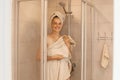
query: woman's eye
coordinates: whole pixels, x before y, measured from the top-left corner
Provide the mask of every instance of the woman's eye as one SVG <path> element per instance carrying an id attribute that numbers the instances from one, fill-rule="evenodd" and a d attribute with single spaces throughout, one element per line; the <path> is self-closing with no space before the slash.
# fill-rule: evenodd
<path id="1" fill-rule="evenodd" d="M 52 23 L 56 25 L 58 23 Z"/>
<path id="2" fill-rule="evenodd" d="M 58 24 L 61 25 L 61 23 Z"/>
<path id="3" fill-rule="evenodd" d="M 54 25 L 58 25 L 56 24 L 61 25 L 61 23 L 60 23 L 53 23 Z"/>

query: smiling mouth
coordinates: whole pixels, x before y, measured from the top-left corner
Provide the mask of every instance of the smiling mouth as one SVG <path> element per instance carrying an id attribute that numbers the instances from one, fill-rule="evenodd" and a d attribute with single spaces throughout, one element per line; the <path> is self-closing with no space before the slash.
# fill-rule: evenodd
<path id="1" fill-rule="evenodd" d="M 55 29 L 59 30 L 61 28 L 59 27 L 55 27 Z"/>

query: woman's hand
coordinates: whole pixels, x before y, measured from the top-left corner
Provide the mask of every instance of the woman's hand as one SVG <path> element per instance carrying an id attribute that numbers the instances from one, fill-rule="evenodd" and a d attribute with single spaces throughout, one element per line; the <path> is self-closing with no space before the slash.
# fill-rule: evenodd
<path id="1" fill-rule="evenodd" d="M 63 36 L 64 41 L 70 41 L 69 37 L 66 35 Z"/>
<path id="2" fill-rule="evenodd" d="M 64 34 L 63 39 L 68 48 L 70 48 L 70 40 L 68 36 L 66 34 L 65 36 Z"/>
<path id="3" fill-rule="evenodd" d="M 72 53 L 71 50 L 71 43 L 70 38 L 66 35 L 64 35 L 63 38 L 64 41 L 69 50 L 69 52 Z M 72 54 L 70 54 L 70 55 L 71 55 Z"/>

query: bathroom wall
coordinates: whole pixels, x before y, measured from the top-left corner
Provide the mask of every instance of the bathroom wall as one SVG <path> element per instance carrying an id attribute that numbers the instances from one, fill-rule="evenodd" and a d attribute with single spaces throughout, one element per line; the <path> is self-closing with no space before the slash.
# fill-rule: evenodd
<path id="1" fill-rule="evenodd" d="M 85 17 L 86 33 L 86 41 L 87 39 L 86 44 L 86 80 L 112 80 L 112 70 L 113 66 L 112 68 L 113 60 L 113 42 L 112 38 L 113 30 L 113 1 L 111 0 L 87 0 L 88 4 L 85 6 L 86 10 Z M 102 68 L 100 63 L 101 63 L 103 49 L 103 45 L 106 43 L 108 46 L 107 45 L 108 49 L 108 53 L 110 57 L 109 59 L 109 63 L 106 69 Z M 100 40 L 98 40 L 98 37 L 102 37 L 102 39 Z M 89 3 L 94 5 L 93 6 L 89 5 Z M 107 39 L 106 39 L 103 37 L 107 37 Z"/>
<path id="2" fill-rule="evenodd" d="M 70 32 L 70 36 L 75 40 L 77 44 L 75 48 L 73 49 L 72 56 L 72 62 L 76 64 L 76 67 L 75 67 L 73 72 L 72 73 L 71 80 L 80 80 L 81 78 L 81 0 L 71 0 L 71 10 L 72 12 L 71 17 L 71 21 L 70 25 L 71 23 Z M 64 14 L 65 15 L 63 8 L 59 5 L 59 2 L 64 2 L 65 4 L 65 8 L 67 12 L 68 10 L 68 1 L 70 0 L 48 0 L 48 21 L 49 19 L 49 18 L 52 12 L 56 10 L 57 10 Z M 68 22 L 67 22 L 68 20 L 66 15 L 65 25 L 64 25 L 62 30 L 62 34 L 68 34 L 68 28 L 69 30 L 68 26 Z M 49 25 L 48 24 L 48 33 L 50 29 Z"/>
<path id="3" fill-rule="evenodd" d="M 92 76 L 93 74 L 92 80 L 112 80 L 113 60 L 113 38 L 111 41 L 111 37 L 114 36 L 110 34 L 113 34 L 113 0 L 95 0 L 93 1 L 94 3 L 96 8 L 95 11 L 95 25 L 94 40 L 94 46 L 93 46 L 94 48 L 92 56 L 93 60 L 92 58 L 92 74 L 93 72 Z M 110 57 L 109 59 L 109 63 L 106 69 L 102 68 L 100 64 L 102 55 L 103 47 L 103 46 L 105 43 L 105 41 L 108 46 L 108 53 Z M 98 40 L 98 32 L 101 37 L 105 37 L 105 33 L 106 33 L 106 37 L 110 37 L 109 39 L 103 40 Z"/>
<path id="4" fill-rule="evenodd" d="M 40 63 L 36 61 L 36 54 L 40 46 L 40 23 L 41 19 L 40 12 L 40 1 L 22 1 L 20 2 L 19 3 L 19 9 L 18 9 L 19 11 L 18 24 L 19 22 L 18 27 L 18 59 L 17 57 L 18 61 L 18 80 L 40 80 Z"/>

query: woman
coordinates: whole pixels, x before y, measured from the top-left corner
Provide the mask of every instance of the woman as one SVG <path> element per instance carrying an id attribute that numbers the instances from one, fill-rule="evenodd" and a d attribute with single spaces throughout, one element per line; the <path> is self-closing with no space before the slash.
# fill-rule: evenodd
<path id="1" fill-rule="evenodd" d="M 47 39 L 48 52 L 47 57 L 47 80 L 70 80 L 71 64 L 70 60 L 71 56 L 71 45 L 75 44 L 74 40 L 71 40 L 73 39 L 69 36 L 65 35 L 61 35 L 60 33 L 62 29 L 64 20 L 64 16 L 59 12 L 57 11 L 53 13 L 51 17 L 50 24 L 51 22 L 51 29 L 52 29 L 51 33 L 48 34 Z"/>

